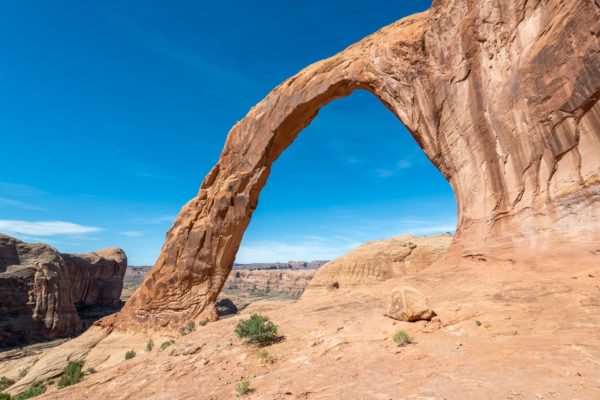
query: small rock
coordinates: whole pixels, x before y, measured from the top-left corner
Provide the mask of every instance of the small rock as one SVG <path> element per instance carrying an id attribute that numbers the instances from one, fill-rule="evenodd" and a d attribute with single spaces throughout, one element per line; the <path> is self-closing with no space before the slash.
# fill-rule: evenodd
<path id="1" fill-rule="evenodd" d="M 414 288 L 410 287 L 403 287 L 393 291 L 391 301 L 385 314 L 386 316 L 403 321 L 412 322 L 422 320 L 430 320 L 437 314 L 429 308 L 427 299 L 421 292 Z"/>

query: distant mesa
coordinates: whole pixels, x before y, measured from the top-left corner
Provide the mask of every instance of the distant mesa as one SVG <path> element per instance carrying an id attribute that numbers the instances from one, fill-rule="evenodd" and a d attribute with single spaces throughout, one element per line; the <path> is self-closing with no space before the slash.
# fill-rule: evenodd
<path id="1" fill-rule="evenodd" d="M 117 248 L 108 248 L 94 253 L 78 254 L 63 254 L 47 244 L 32 244 L 23 242 L 9 236 L 0 234 L 0 348 L 24 344 L 33 341 L 74 335 L 83 331 L 90 323 L 109 312 L 119 311 L 120 298 L 127 261 L 124 251 Z"/>

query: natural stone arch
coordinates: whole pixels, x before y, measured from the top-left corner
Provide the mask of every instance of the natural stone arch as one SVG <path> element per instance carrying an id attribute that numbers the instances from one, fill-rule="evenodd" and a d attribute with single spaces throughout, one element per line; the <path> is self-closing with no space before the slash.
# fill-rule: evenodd
<path id="1" fill-rule="evenodd" d="M 562 253 L 576 255 L 587 254 L 600 248 L 599 208 L 600 186 L 600 56 L 600 11 L 594 3 L 527 2 L 460 1 L 435 1 L 431 10 L 397 22 L 368 37 L 335 56 L 311 65 L 276 88 L 231 129 L 220 158 L 203 182 L 198 195 L 183 207 L 167 237 L 159 258 L 142 285 L 118 315 L 101 323 L 121 328 L 164 328 L 207 317 L 216 318 L 214 302 L 230 271 L 243 234 L 258 203 L 259 194 L 268 177 L 271 165 L 315 116 L 322 106 L 359 88 L 370 91 L 401 120 L 436 167 L 443 173 L 455 192 L 458 209 L 457 232 L 447 258 L 505 258 L 513 261 L 528 258 L 532 248 L 543 255 Z M 541 72 L 545 83 L 537 83 Z"/>

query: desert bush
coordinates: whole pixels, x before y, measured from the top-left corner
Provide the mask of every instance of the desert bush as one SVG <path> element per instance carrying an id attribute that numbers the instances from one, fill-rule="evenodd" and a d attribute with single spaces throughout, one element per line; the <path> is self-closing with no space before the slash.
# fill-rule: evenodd
<path id="1" fill-rule="evenodd" d="M 5 377 L 7 376 L 2 376 L 0 379 L 0 391 L 5 389 L 9 387 L 15 383 L 16 382 L 12 379 Z"/>
<path id="2" fill-rule="evenodd" d="M 83 378 L 83 371 L 82 373 L 83 361 L 70 361 L 64 369 L 58 383 L 58 387 L 61 388 L 75 384 L 80 382 Z"/>
<path id="3" fill-rule="evenodd" d="M 269 356 L 269 354 L 267 350 L 262 349 L 257 351 L 257 356 L 260 361 L 264 363 L 268 358 Z"/>
<path id="4" fill-rule="evenodd" d="M 207 325 L 209 321 L 207 317 L 206 319 L 201 320 L 199 323 L 199 325 L 203 326 Z"/>
<path id="5" fill-rule="evenodd" d="M 12 398 L 12 400 L 26 400 L 40 395 L 46 392 L 46 386 L 42 384 L 37 382 L 33 382 L 31 386 L 25 391 L 16 396 L 17 397 Z"/>
<path id="6" fill-rule="evenodd" d="M 147 352 L 151 352 L 152 351 L 154 347 L 154 343 L 152 339 L 149 339 L 146 345 L 146 350 Z"/>
<path id="7" fill-rule="evenodd" d="M 189 321 L 187 325 L 184 326 L 179 329 L 179 332 L 181 336 L 184 336 L 194 331 L 195 331 L 195 322 L 193 321 Z"/>
<path id="8" fill-rule="evenodd" d="M 393 337 L 394 342 L 399 346 L 403 347 L 409 344 L 413 343 L 413 339 L 408 333 L 403 330 L 399 330 L 401 331 L 396 332 Z"/>
<path id="9" fill-rule="evenodd" d="M 163 342 L 160 346 L 160 350 L 163 351 L 170 346 L 175 343 L 173 340 L 169 340 L 165 342 Z"/>
<path id="10" fill-rule="evenodd" d="M 246 320 L 240 320 L 236 326 L 235 332 L 239 339 L 246 339 L 245 344 L 256 344 L 260 346 L 265 346 L 273 343 L 277 337 L 277 327 L 268 317 L 257 314 L 252 314 L 250 318 Z"/>
<path id="11" fill-rule="evenodd" d="M 12 400 L 12 398 L 9 394 L 5 393 L 1 392 L 3 393 L 0 393 L 0 400 Z"/>
<path id="12" fill-rule="evenodd" d="M 235 386 L 236 395 L 239 397 L 239 396 L 243 396 L 253 391 L 248 380 L 244 379 L 240 380 Z"/>
<path id="13" fill-rule="evenodd" d="M 22 368 L 18 372 L 18 376 L 21 378 L 25 377 L 27 374 L 30 368 L 30 366 Z"/>
<path id="14" fill-rule="evenodd" d="M 136 356 L 136 352 L 132 350 L 128 351 L 127 351 L 124 358 L 127 360 L 134 358 Z"/>

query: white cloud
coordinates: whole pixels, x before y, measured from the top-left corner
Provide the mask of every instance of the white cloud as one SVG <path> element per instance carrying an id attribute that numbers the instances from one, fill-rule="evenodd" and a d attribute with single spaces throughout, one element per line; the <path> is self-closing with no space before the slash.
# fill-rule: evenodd
<path id="1" fill-rule="evenodd" d="M 28 210 L 45 211 L 47 211 L 47 209 L 30 204 L 23 202 L 7 198 L 1 197 L 0 198 L 0 206 L 3 205 L 15 207 Z"/>
<path id="2" fill-rule="evenodd" d="M 130 237 L 140 237 L 144 235 L 142 232 L 136 231 L 120 231 L 122 232 L 118 232 L 122 235 Z"/>
<path id="3" fill-rule="evenodd" d="M 97 227 L 87 226 L 69 222 L 61 221 L 34 221 L 12 220 L 0 220 L 0 232 L 12 234 L 40 236 L 70 235 L 91 233 L 100 231 L 103 229 Z"/>
<path id="4" fill-rule="evenodd" d="M 315 260 L 330 260 L 346 253 L 362 243 L 354 241 L 344 238 L 333 238 L 329 239 L 320 237 L 311 236 L 295 243 L 279 241 L 260 241 L 242 245 L 236 256 L 236 262 L 241 263 L 268 262 L 286 262 L 292 260 L 308 261 Z"/>

